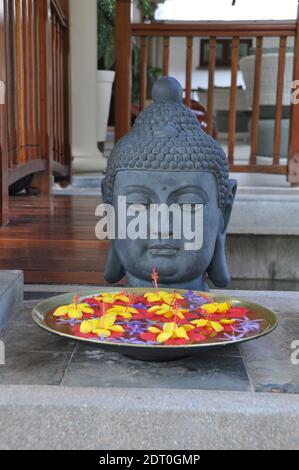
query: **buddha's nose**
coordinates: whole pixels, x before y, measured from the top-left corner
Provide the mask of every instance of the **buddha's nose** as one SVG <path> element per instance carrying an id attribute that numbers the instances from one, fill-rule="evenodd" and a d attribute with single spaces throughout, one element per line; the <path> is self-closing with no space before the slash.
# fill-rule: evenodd
<path id="1" fill-rule="evenodd" d="M 171 221 L 167 224 L 161 224 L 160 220 L 157 227 L 157 224 L 150 224 L 150 238 L 155 239 L 163 240 L 164 239 L 173 239 L 174 233 L 173 229 L 173 225 Z"/>

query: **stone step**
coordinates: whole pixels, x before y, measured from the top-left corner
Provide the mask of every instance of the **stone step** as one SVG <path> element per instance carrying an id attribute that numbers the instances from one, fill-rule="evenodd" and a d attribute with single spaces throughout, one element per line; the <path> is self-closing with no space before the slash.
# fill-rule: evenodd
<path id="1" fill-rule="evenodd" d="M 122 450 L 143 450 L 162 449 L 177 450 L 181 449 L 222 450 L 294 450 L 298 449 L 299 435 L 298 427 L 299 413 L 299 396 L 267 394 L 262 393 L 185 390 L 155 390 L 127 388 L 99 388 L 32 386 L 21 386 L 0 386 L 0 419 L 3 424 L 0 429 L 0 450 L 77 450 L 84 449 L 100 451 L 101 449 Z"/>
<path id="2" fill-rule="evenodd" d="M 285 235 L 292 236 L 299 235 L 299 188 L 244 187 L 239 185 L 228 229 L 228 234 L 280 235 Z"/>
<path id="3" fill-rule="evenodd" d="M 12 318 L 17 312 L 23 301 L 24 280 L 22 271 L 0 271 L 0 331 L 4 329 L 8 324 Z"/>
<path id="4" fill-rule="evenodd" d="M 232 279 L 254 280 L 292 281 L 295 282 L 299 280 L 299 235 L 292 236 L 284 235 L 263 235 L 229 234 L 226 243 L 226 253 L 230 272 Z"/>
<path id="5" fill-rule="evenodd" d="M 299 281 L 299 188 L 244 187 L 240 186 L 238 190 L 229 225 L 226 249 L 231 275 L 235 279 L 276 280 L 285 280 Z"/>
<path id="6" fill-rule="evenodd" d="M 299 377 L 296 351 L 293 346 L 299 338 L 298 297 L 296 292 L 268 292 L 224 291 L 227 295 L 256 302 L 274 310 L 279 320 L 279 326 L 270 335 L 240 346 L 234 345 L 224 350 L 211 350 L 196 358 L 187 358 L 172 362 L 160 363 L 136 361 L 116 353 L 102 351 L 93 345 L 78 345 L 42 330 L 32 324 L 31 311 L 35 303 L 60 292 L 75 292 L 87 289 L 80 286 L 40 286 L 25 286 L 25 293 L 36 293 L 35 300 L 25 301 L 23 310 L 5 334 L 6 362 L 0 370 L 0 450 L 33 449 L 73 450 L 129 449 L 187 449 L 299 449 Z"/>

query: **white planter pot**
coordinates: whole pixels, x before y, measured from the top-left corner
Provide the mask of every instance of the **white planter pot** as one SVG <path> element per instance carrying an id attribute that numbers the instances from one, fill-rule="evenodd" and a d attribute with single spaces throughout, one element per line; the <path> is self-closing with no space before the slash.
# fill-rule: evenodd
<path id="1" fill-rule="evenodd" d="M 114 71 L 99 70 L 97 73 L 97 136 L 98 142 L 105 142 L 107 133 L 107 128 L 111 101 L 112 87 L 114 81 L 115 75 Z"/>

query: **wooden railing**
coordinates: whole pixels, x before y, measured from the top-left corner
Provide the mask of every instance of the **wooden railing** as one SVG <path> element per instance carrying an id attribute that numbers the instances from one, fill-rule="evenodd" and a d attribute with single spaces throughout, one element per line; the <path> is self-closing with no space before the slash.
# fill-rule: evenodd
<path id="1" fill-rule="evenodd" d="M 3 103 L 5 102 L 5 90 L 6 75 L 5 58 L 6 54 L 5 47 L 5 29 L 4 6 L 4 0 L 0 0 L 0 70 L 1 92 L 4 96 L 1 96 L 0 103 L 0 226 L 6 224 L 9 218 L 8 209 L 8 171 L 7 148 L 7 132 L 5 132 L 6 116 L 6 108 Z"/>
<path id="2" fill-rule="evenodd" d="M 52 103 L 53 149 L 53 160 L 54 170 L 63 174 L 69 171 L 70 163 L 69 128 L 68 111 L 69 107 L 68 96 L 69 92 L 68 71 L 68 54 L 69 42 L 67 21 L 58 1 L 52 0 L 51 5 L 52 53 Z"/>
<path id="3" fill-rule="evenodd" d="M 291 105 L 289 152 L 288 164 L 280 163 L 281 131 L 283 86 L 286 51 L 286 43 L 288 38 L 295 38 L 294 55 L 294 80 L 299 80 L 299 7 L 297 21 L 287 21 L 215 23 L 194 22 L 172 23 L 130 24 L 130 0 L 117 0 L 117 12 L 118 16 L 116 38 L 117 61 L 116 66 L 116 138 L 118 139 L 128 131 L 131 125 L 130 120 L 131 98 L 130 88 L 131 78 L 131 37 L 139 37 L 141 52 L 140 77 L 140 109 L 143 109 L 146 103 L 148 50 L 148 38 L 157 37 L 163 37 L 163 75 L 169 75 L 170 38 L 175 37 L 186 38 L 186 61 L 185 72 L 186 76 L 185 97 L 185 104 L 190 107 L 191 97 L 193 42 L 194 37 L 209 38 L 209 65 L 208 69 L 209 77 L 207 114 L 208 132 L 212 135 L 214 108 L 214 83 L 216 64 L 216 50 L 217 38 L 227 37 L 232 39 L 231 81 L 228 144 L 228 158 L 231 172 L 253 172 L 286 174 L 290 183 L 294 185 L 299 184 L 299 105 Z M 267 37 L 280 37 L 274 138 L 274 147 L 272 163 L 264 165 L 258 163 L 257 159 L 260 106 L 260 85 L 262 69 L 262 54 L 263 40 Z M 256 39 L 255 79 L 252 112 L 251 150 L 246 164 L 235 163 L 235 154 L 237 102 L 237 81 L 240 38 L 247 37 Z"/>
<path id="4" fill-rule="evenodd" d="M 68 177 L 70 170 L 69 131 L 68 130 L 68 31 L 67 20 L 60 6 L 60 0 L 1 0 L 0 7 L 1 31 L 3 40 L 0 46 L 0 57 L 1 76 L 6 86 L 5 105 L 1 107 L 2 130 L 1 134 L 2 148 L 2 173 L 7 175 L 3 191 L 7 194 L 9 186 L 29 175 L 37 175 L 34 185 L 38 187 L 42 193 L 50 194 L 53 172 L 62 177 Z"/>

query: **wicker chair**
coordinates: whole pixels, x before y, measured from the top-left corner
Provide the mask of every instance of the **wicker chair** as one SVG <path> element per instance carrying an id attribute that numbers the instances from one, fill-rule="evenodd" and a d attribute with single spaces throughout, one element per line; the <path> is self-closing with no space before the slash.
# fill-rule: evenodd
<path id="1" fill-rule="evenodd" d="M 278 61 L 278 49 L 274 52 L 271 48 L 268 53 L 265 49 L 262 55 L 262 70 L 260 86 L 260 113 L 259 126 L 258 149 L 258 155 L 263 156 L 273 156 L 273 149 L 276 99 L 277 87 Z M 284 75 L 283 98 L 283 106 L 281 136 L 281 157 L 287 157 L 288 151 L 289 123 L 289 118 L 291 99 L 291 83 L 293 79 L 293 68 L 294 56 L 293 52 L 287 52 Z M 246 93 L 248 101 L 248 105 L 252 108 L 254 89 L 255 55 L 251 55 L 241 59 L 239 63 L 243 76 L 246 87 Z M 251 122 L 248 129 L 251 130 Z"/>

